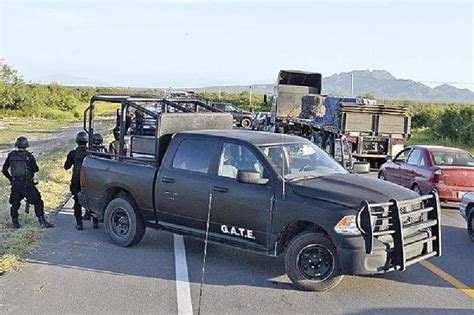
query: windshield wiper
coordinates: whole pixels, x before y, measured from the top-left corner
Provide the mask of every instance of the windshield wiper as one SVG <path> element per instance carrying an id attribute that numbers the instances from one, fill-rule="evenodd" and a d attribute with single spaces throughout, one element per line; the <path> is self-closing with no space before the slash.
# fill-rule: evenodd
<path id="1" fill-rule="evenodd" d="M 290 183 L 301 180 L 315 179 L 321 177 L 319 176 L 312 175 L 308 175 L 306 176 L 295 178 L 288 180 L 289 184 Z"/>

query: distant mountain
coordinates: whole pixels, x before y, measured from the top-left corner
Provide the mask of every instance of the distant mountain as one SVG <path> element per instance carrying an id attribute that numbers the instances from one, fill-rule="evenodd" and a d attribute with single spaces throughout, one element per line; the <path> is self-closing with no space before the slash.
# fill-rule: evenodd
<path id="1" fill-rule="evenodd" d="M 322 88 L 323 94 L 342 96 L 350 96 L 351 92 L 351 77 L 354 76 L 354 95 L 360 95 L 369 93 L 380 99 L 412 100 L 438 102 L 469 103 L 474 103 L 474 92 L 468 89 L 460 89 L 450 85 L 444 84 L 438 87 L 432 88 L 422 83 L 411 80 L 402 79 L 398 79 L 386 70 L 356 70 L 355 71 L 339 73 L 328 77 L 323 78 Z M 220 89 L 222 92 L 237 93 L 249 90 L 249 86 L 214 86 L 194 89 L 198 91 L 218 92 Z M 252 86 L 252 92 L 256 94 L 269 94 L 273 93 L 273 84 L 257 84 Z"/>

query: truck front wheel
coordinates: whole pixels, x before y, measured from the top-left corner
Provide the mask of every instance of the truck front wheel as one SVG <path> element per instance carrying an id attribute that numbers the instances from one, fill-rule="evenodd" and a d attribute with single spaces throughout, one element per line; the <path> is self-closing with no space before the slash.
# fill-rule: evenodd
<path id="1" fill-rule="evenodd" d="M 285 267 L 288 276 L 295 286 L 302 290 L 309 291 L 317 291 L 319 292 L 326 291 L 336 286 L 342 279 L 337 253 L 336 249 L 329 238 L 322 234 L 318 233 L 309 232 L 298 235 L 291 242 L 288 247 L 285 258 Z"/>
<path id="2" fill-rule="evenodd" d="M 467 220 L 467 226 L 468 234 L 472 241 L 474 242 L 474 208 L 472 208 L 469 212 L 469 207 L 467 213 L 468 213 Z"/>
<path id="3" fill-rule="evenodd" d="M 125 247 L 134 245 L 140 242 L 144 235 L 145 231 L 145 224 L 134 202 L 126 197 L 119 197 L 112 200 L 108 205 L 105 211 L 104 218 L 104 223 L 107 234 L 112 241 L 118 245 Z"/>

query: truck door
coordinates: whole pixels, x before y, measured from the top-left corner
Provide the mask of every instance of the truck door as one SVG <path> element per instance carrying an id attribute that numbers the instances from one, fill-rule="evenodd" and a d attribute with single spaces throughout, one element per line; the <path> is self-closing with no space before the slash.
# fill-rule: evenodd
<path id="1" fill-rule="evenodd" d="M 196 139 L 184 139 L 178 145 L 178 147 L 172 159 L 166 159 L 161 167 L 156 185 L 155 199 L 158 218 L 160 224 L 173 228 L 189 230 L 197 229 L 199 231 L 205 230 L 210 196 L 210 176 L 209 174 L 212 158 L 218 154 L 216 151 L 217 146 L 215 141 Z"/>
<path id="2" fill-rule="evenodd" d="M 259 161 L 257 152 L 253 152 L 254 148 L 241 144 L 224 142 L 221 147 L 216 175 L 211 184 L 212 195 L 211 212 L 211 231 L 214 235 L 229 242 L 238 243 L 247 246 L 263 249 L 267 247 L 268 234 L 272 208 L 274 191 L 270 182 L 264 185 L 239 183 L 236 179 L 238 170 L 259 172 L 263 178 L 269 178 L 264 169 L 264 164 Z"/>

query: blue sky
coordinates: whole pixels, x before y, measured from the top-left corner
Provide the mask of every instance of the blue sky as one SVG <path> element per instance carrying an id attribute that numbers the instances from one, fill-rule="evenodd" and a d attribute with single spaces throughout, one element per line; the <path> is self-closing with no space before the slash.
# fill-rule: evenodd
<path id="1" fill-rule="evenodd" d="M 7 63 L 20 71 L 26 80 L 38 81 L 59 80 L 81 80 L 85 83 L 125 86 L 165 87 L 263 83 L 273 82 L 279 69 L 301 69 L 321 72 L 324 76 L 356 69 L 386 69 L 397 77 L 426 81 L 459 82 L 473 82 L 473 5 L 469 2 L 362 2 L 334 1 L 330 2 L 206 1 L 47 1 L 1 0 L 1 22 L 0 53 Z M 459 87 L 474 88 L 466 85 Z"/>

